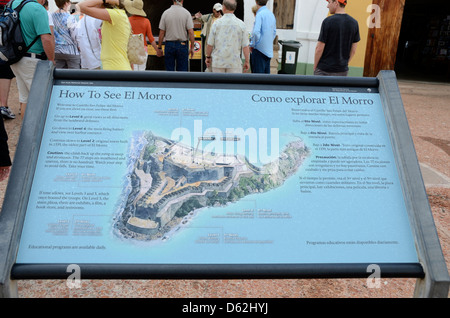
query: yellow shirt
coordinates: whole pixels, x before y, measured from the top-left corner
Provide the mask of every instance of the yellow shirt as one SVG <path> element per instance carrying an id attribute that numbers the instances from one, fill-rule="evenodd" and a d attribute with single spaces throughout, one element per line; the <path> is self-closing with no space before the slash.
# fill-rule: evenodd
<path id="1" fill-rule="evenodd" d="M 111 22 L 104 21 L 102 27 L 102 43 L 101 54 L 102 68 L 105 70 L 132 70 L 127 56 L 127 47 L 131 31 L 131 27 L 125 10 L 115 8 L 113 9 L 106 9 L 109 13 Z"/>

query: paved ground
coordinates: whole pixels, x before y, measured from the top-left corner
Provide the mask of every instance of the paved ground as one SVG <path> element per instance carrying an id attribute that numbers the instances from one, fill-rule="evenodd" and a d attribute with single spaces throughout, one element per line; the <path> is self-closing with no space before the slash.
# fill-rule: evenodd
<path id="1" fill-rule="evenodd" d="M 45 280 L 19 281 L 19 297 L 27 298 L 62 297 L 189 297 L 197 298 L 220 297 L 255 297 L 282 298 L 313 297 L 344 298 L 349 297 L 408 298 L 413 296 L 415 279 L 383 279 L 381 288 L 369 289 L 365 279 L 353 279 L 321 280 L 287 279 L 285 280 L 116 280 L 111 281 L 99 280 L 83 280 L 81 289 L 68 289 L 64 280 Z M 417 153 L 420 163 L 430 203 L 448 268 L 450 268 L 450 151 L 450 85 L 418 82 L 400 81 L 399 85 Z M 5 124 L 9 135 L 9 144 L 12 157 L 14 157 L 22 122 L 20 116 L 13 120 L 6 120 Z M 17 88 L 13 82 L 9 100 L 10 107 L 18 114 Z M 0 207 L 3 200 L 7 182 L 0 182 Z"/>

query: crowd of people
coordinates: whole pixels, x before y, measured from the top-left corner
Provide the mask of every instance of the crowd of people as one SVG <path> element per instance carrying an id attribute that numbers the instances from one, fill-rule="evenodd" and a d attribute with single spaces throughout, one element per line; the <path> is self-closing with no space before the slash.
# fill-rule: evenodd
<path id="1" fill-rule="evenodd" d="M 273 56 L 273 42 L 276 36 L 276 20 L 274 14 L 266 6 L 268 0 L 255 0 L 255 5 L 252 9 L 255 16 L 255 22 L 251 33 L 249 34 L 243 21 L 234 15 L 237 5 L 236 0 L 226 0 L 213 6 L 212 13 L 206 14 L 197 13 L 193 15 L 183 7 L 184 0 L 173 0 L 173 4 L 162 14 L 159 26 L 160 31 L 158 42 L 154 38 L 150 22 L 143 8 L 143 0 L 84 0 L 75 6 L 75 10 L 69 0 L 54 0 L 58 10 L 49 13 L 47 0 L 35 0 L 25 5 L 20 14 L 22 33 L 27 44 L 35 42 L 20 61 L 12 65 L 0 64 L 0 113 L 4 119 L 14 119 L 16 116 L 8 106 L 8 99 L 11 82 L 15 76 L 19 94 L 20 114 L 24 115 L 35 70 L 39 60 L 48 60 L 54 63 L 56 68 L 102 70 L 132 70 L 141 71 L 146 69 L 147 64 L 130 64 L 128 57 L 128 42 L 131 34 L 144 34 L 143 45 L 146 51 L 149 43 L 154 49 L 158 58 L 164 56 L 166 71 L 188 71 L 189 56 L 193 56 L 195 47 L 194 28 L 194 20 L 202 23 L 202 36 L 206 44 L 203 52 L 208 72 L 233 73 L 251 72 L 256 73 L 270 73 L 270 61 Z M 355 54 L 357 45 L 360 40 L 358 22 L 345 12 L 347 0 L 327 0 L 330 16 L 323 21 L 315 52 L 314 74 L 325 76 L 347 76 L 349 62 Z M 7 177 L 11 164 L 7 143 L 8 137 L 1 119 L 0 130 L 0 181 Z M 13 0 L 11 8 L 16 8 L 23 0 Z M 7 3 L 11 0 L 0 0 L 0 11 Z"/>

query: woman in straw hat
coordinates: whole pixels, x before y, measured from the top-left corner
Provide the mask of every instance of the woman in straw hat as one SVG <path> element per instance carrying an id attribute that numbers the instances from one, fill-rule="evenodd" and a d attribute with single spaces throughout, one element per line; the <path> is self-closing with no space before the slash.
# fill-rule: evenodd
<path id="1" fill-rule="evenodd" d="M 147 53 L 147 39 L 154 49 L 158 57 L 163 56 L 162 50 L 158 48 L 155 40 L 153 36 L 152 31 L 151 24 L 143 8 L 143 0 L 124 0 L 124 5 L 127 12 L 131 15 L 129 19 L 132 29 L 133 34 L 144 34 L 144 42 L 143 44 Z M 145 63 L 139 65 L 134 63 L 132 66 L 134 71 L 145 71 L 147 62 L 147 58 Z"/>
<path id="2" fill-rule="evenodd" d="M 128 59 L 127 52 L 128 43 L 131 32 L 131 27 L 123 4 L 123 0 L 86 0 L 79 3 L 80 9 L 82 13 L 104 21 L 101 31 L 102 35 L 102 43 L 101 54 L 102 68 L 105 70 L 132 70 Z"/>

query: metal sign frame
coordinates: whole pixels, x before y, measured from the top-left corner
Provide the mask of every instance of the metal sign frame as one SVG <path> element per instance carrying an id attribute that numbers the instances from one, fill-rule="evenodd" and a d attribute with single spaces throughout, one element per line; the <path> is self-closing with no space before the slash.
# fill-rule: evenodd
<path id="1" fill-rule="evenodd" d="M 218 85 L 226 86 L 249 85 L 291 87 L 295 86 L 316 87 L 372 87 L 378 89 L 381 99 L 390 138 L 393 147 L 404 198 L 419 258 L 419 263 L 405 264 L 379 264 L 382 277 L 408 277 L 417 278 L 415 297 L 447 297 L 450 280 L 430 208 L 394 71 L 381 71 L 377 78 L 345 78 L 279 75 L 275 76 L 255 74 L 231 74 L 156 72 L 84 71 L 54 69 L 50 62 L 42 61 L 38 65 L 30 95 L 28 107 L 15 157 L 13 166 L 0 217 L 0 297 L 17 297 L 16 279 L 59 279 L 68 277 L 67 268 L 68 264 L 16 264 L 16 258 L 38 155 L 53 84 L 60 79 L 78 81 L 90 80 L 134 82 L 156 82 L 165 87 L 189 86 L 213 89 Z M 80 264 L 83 279 L 192 279 L 253 278 L 368 278 L 367 268 L 368 264 L 243 264 L 237 265 L 169 264 L 165 265 L 119 264 Z"/>

